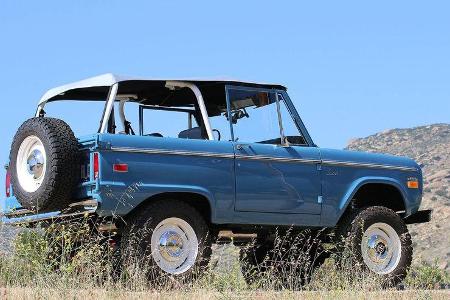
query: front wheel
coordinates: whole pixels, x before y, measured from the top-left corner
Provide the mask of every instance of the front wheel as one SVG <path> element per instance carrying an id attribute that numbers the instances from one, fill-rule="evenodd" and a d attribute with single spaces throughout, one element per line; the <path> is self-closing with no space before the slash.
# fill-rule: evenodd
<path id="1" fill-rule="evenodd" d="M 124 232 L 122 243 L 122 259 L 125 269 L 133 264 L 137 263 L 145 270 L 149 280 L 161 282 L 167 276 L 184 282 L 193 280 L 204 272 L 208 264 L 211 253 L 211 238 L 207 223 L 195 208 L 179 200 L 168 199 L 150 204 L 131 220 Z"/>
<path id="2" fill-rule="evenodd" d="M 362 209 L 356 212 L 340 225 L 340 235 L 345 238 L 345 245 L 352 253 L 354 258 L 365 268 L 381 277 L 387 285 L 393 285 L 398 283 L 405 278 L 407 272 L 411 264 L 413 251 L 411 238 L 406 225 L 399 215 L 392 210 L 385 207 L 377 206 Z"/>

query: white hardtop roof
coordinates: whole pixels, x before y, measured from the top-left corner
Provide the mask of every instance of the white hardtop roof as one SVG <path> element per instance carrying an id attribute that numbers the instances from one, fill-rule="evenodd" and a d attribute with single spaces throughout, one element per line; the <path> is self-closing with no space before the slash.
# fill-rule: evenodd
<path id="1" fill-rule="evenodd" d="M 190 82 L 194 83 L 199 82 L 212 82 L 235 83 L 240 83 L 252 85 L 279 87 L 284 88 L 282 85 L 276 84 L 260 83 L 247 81 L 243 81 L 227 78 L 180 78 L 176 79 L 168 78 L 163 79 L 161 78 L 143 78 L 117 75 L 115 74 L 108 73 L 99 75 L 50 89 L 42 96 L 39 102 L 39 105 L 43 104 L 55 97 L 63 95 L 68 91 L 78 89 L 98 87 L 104 87 L 111 86 L 117 83 L 127 81 L 169 81 Z"/>

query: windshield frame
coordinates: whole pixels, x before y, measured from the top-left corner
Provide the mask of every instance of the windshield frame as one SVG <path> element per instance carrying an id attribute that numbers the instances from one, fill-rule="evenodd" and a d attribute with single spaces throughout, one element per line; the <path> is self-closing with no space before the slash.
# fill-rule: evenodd
<path id="1" fill-rule="evenodd" d="M 275 93 L 276 99 L 277 112 L 278 124 L 280 132 L 280 139 L 282 142 L 282 146 L 289 146 L 289 144 L 285 142 L 287 137 L 284 137 L 283 126 L 283 122 L 282 117 L 280 113 L 280 101 L 284 101 L 290 116 L 294 122 L 296 126 L 298 131 L 304 138 L 306 145 L 301 146 L 315 146 L 300 117 L 286 91 L 284 90 L 272 88 L 264 88 L 243 86 L 233 85 L 225 85 L 225 89 L 227 106 L 227 114 L 231 117 L 231 107 L 230 90 L 253 91 L 263 92 L 270 93 Z M 232 141 L 236 142 L 233 130 L 233 125 L 230 117 L 229 122 L 230 126 Z M 282 97 L 283 100 L 279 99 Z"/>

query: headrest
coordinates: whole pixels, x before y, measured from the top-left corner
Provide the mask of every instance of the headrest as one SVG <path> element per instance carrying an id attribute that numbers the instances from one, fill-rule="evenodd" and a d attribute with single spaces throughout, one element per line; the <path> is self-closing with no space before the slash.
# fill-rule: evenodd
<path id="1" fill-rule="evenodd" d="M 194 127 L 194 128 L 181 131 L 178 136 L 179 138 L 194 139 L 203 139 L 201 129 L 200 127 Z"/>

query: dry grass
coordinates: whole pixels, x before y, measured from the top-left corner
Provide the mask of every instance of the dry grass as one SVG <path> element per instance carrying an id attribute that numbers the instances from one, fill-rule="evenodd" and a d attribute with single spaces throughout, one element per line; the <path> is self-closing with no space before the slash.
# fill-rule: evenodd
<path id="1" fill-rule="evenodd" d="M 95 233 L 89 219 L 82 219 L 79 223 L 61 224 L 54 224 L 43 230 L 24 230 L 15 241 L 13 254 L 0 257 L 0 299 L 136 299 L 159 298 L 183 299 L 188 298 L 208 299 L 212 298 L 229 299 L 239 298 L 272 299 L 419 299 L 450 299 L 449 290 L 430 290 L 450 281 L 448 275 L 434 265 L 424 265 L 413 269 L 405 280 L 406 290 L 401 292 L 394 289 L 384 290 L 379 278 L 358 268 L 344 255 L 340 254 L 326 261 L 322 267 L 315 271 L 307 284 L 300 284 L 298 273 L 300 267 L 309 270 L 310 266 L 301 259 L 302 253 L 310 251 L 311 238 L 306 235 L 280 236 L 272 256 L 268 257 L 255 268 L 255 280 L 251 285 L 247 285 L 242 274 L 238 248 L 230 245 L 214 246 L 209 270 L 199 275 L 195 283 L 184 283 L 170 277 L 163 278 L 158 282 L 151 282 L 146 278 L 147 271 L 145 261 L 138 257 L 125 265 L 122 272 L 117 272 L 117 257 L 109 247 L 105 237 Z M 274 261 L 277 268 L 274 272 Z"/>
<path id="2" fill-rule="evenodd" d="M 50 289 L 28 288 L 13 287 L 11 288 L 0 288 L 0 299 L 53 299 L 57 300 L 64 299 L 173 299 L 196 299 L 200 300 L 205 299 L 275 299 L 279 300 L 288 299 L 349 299 L 397 299 L 401 300 L 420 299 L 450 299 L 450 291 L 422 290 L 394 291 L 379 291 L 375 292 L 353 291 L 303 291 L 299 292 L 285 291 L 280 292 L 272 291 L 252 291 L 230 292 L 222 293 L 215 291 L 202 290 L 190 291 L 175 291 L 165 292 L 151 291 L 133 292 L 117 290 L 97 289 L 63 289 L 65 290 Z"/>

